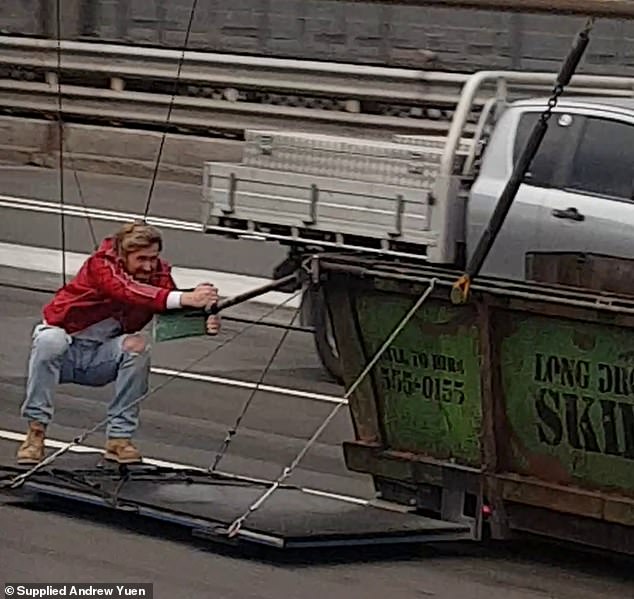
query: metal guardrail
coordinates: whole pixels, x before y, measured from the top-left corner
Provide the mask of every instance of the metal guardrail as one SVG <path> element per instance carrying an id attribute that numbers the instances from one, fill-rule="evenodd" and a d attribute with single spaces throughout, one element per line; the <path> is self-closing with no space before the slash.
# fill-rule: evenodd
<path id="1" fill-rule="evenodd" d="M 177 95 L 170 121 L 174 127 L 205 134 L 238 137 L 248 128 L 290 128 L 312 131 L 388 137 L 395 134 L 446 135 L 463 91 L 473 79 L 473 75 L 419 70 L 187 51 L 180 77 L 184 89 Z M 121 125 L 164 126 L 181 52 L 174 50 L 81 42 L 63 41 L 61 45 L 61 85 L 64 115 L 68 119 L 106 121 Z M 57 110 L 57 42 L 52 40 L 0 36 L 0 102 L 0 111 L 11 114 L 55 114 Z M 473 134 L 479 109 L 492 97 L 513 98 L 548 93 L 554 75 L 545 73 L 539 82 L 514 78 L 512 91 L 507 86 L 506 73 L 500 72 L 498 77 L 483 82 L 470 100 L 470 122 L 461 134 Z M 616 77 L 605 84 L 600 77 L 581 76 L 574 79 L 568 93 L 605 94 Z M 618 77 L 619 94 L 632 95 L 631 79 L 625 86 Z"/>
<path id="2" fill-rule="evenodd" d="M 283 93 L 393 102 L 455 104 L 457 92 L 470 76 L 465 74 L 323 62 L 186 51 L 179 80 L 185 83 L 214 86 L 230 90 L 241 89 L 264 90 Z M 64 71 L 91 74 L 99 73 L 114 78 L 145 79 L 174 82 L 182 52 L 175 50 L 80 42 L 62 41 L 61 46 L 61 66 Z M 43 69 L 53 72 L 57 69 L 57 42 L 52 40 L 0 36 L 0 64 L 22 67 Z M 116 90 L 122 82 L 115 81 L 113 86 Z"/>
<path id="3" fill-rule="evenodd" d="M 445 135 L 448 129 L 451 113 L 467 75 L 308 61 L 267 58 L 187 51 L 179 79 L 186 91 L 177 95 L 170 121 L 174 126 L 220 135 L 240 136 L 245 128 L 297 128 L 308 131 L 387 136 L 400 133 Z M 65 41 L 61 43 L 61 76 L 64 112 L 67 118 L 95 119 L 160 127 L 165 121 L 181 51 Z M 50 40 L 0 36 L 0 70 L 6 74 L 0 81 L 0 110 L 21 114 L 40 113 L 54 114 L 57 110 L 57 42 Z"/>
<path id="4" fill-rule="evenodd" d="M 394 133 L 411 133 L 445 135 L 449 128 L 449 122 L 366 114 L 214 100 L 189 97 L 177 97 L 170 118 L 172 126 L 210 133 L 240 136 L 248 128 L 294 128 L 317 133 L 336 132 L 354 135 L 366 135 L 374 133 L 381 137 L 387 137 Z M 170 99 L 168 95 L 143 92 L 121 92 L 70 85 L 62 86 L 63 112 L 67 116 L 100 121 L 160 126 L 165 124 Z M 55 114 L 58 109 L 57 88 L 43 83 L 21 82 L 0 80 L 0 110 L 23 114 L 27 112 Z"/>

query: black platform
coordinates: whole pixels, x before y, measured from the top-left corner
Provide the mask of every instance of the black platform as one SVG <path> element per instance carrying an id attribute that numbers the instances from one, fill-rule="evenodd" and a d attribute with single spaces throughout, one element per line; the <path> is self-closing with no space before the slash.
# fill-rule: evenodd
<path id="1" fill-rule="evenodd" d="M 402 511 L 313 494 L 291 486 L 281 486 L 254 512 L 249 515 L 236 537 L 229 539 L 226 529 L 250 507 L 268 488 L 268 484 L 249 479 L 224 475 L 214 475 L 196 470 L 183 470 L 146 465 L 123 468 L 103 462 L 101 454 L 68 453 L 61 456 L 52 464 L 35 473 L 16 489 L 8 488 L 5 483 L 29 469 L 15 464 L 0 465 L 0 490 L 5 494 L 53 497 L 68 502 L 77 502 L 114 510 L 119 510 L 187 527 L 193 535 L 223 542 L 260 544 L 283 549 L 351 545 L 370 545 L 394 543 L 417 543 L 472 539 L 469 526 L 445 522 Z"/>

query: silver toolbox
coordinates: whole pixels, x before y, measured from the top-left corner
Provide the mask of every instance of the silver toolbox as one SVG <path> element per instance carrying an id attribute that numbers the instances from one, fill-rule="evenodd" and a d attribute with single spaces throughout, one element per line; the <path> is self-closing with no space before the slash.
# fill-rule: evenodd
<path id="1" fill-rule="evenodd" d="M 392 142 L 388 141 L 298 132 L 247 130 L 244 148 L 243 165 L 282 171 L 289 173 L 310 174 L 326 177 L 333 177 L 391 185 L 431 189 L 437 174 L 442 156 L 442 148 Z"/>
<path id="2" fill-rule="evenodd" d="M 423 146 L 444 150 L 447 142 L 447 137 L 427 135 L 409 135 L 397 134 L 392 137 L 393 143 L 415 146 Z M 456 153 L 466 155 L 470 152 L 473 142 L 467 139 L 460 139 Z"/>

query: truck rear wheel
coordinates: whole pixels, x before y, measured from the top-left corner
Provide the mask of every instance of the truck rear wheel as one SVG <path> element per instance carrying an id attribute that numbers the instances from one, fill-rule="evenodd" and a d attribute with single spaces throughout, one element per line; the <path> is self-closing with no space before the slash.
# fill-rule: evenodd
<path id="1" fill-rule="evenodd" d="M 303 293 L 302 309 L 304 322 L 315 328 L 314 339 L 317 352 L 321 362 L 326 370 L 339 384 L 343 384 L 343 370 L 334 334 L 332 322 L 323 293 L 320 289 L 309 288 Z"/>

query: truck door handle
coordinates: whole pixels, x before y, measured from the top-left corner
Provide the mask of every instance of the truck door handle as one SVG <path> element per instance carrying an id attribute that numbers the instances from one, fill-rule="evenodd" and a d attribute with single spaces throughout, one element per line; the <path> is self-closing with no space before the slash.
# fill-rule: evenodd
<path id="1" fill-rule="evenodd" d="M 577 209 L 573 207 L 570 207 L 565 210 L 555 209 L 552 210 L 552 215 L 557 218 L 566 219 L 577 221 L 584 221 L 585 217 L 583 214 L 579 213 Z"/>

